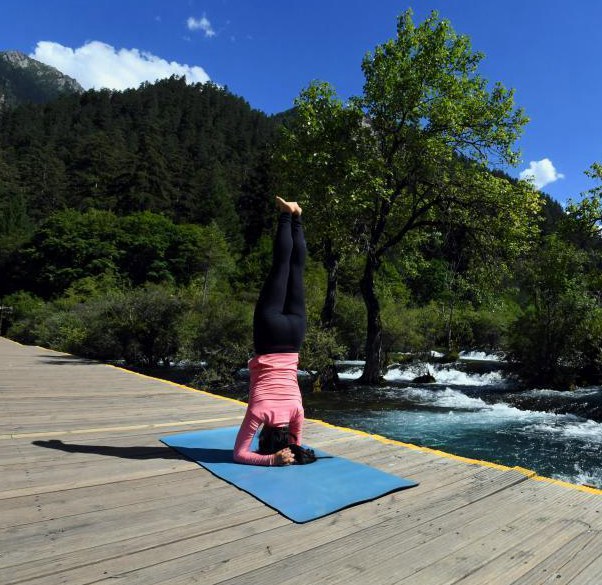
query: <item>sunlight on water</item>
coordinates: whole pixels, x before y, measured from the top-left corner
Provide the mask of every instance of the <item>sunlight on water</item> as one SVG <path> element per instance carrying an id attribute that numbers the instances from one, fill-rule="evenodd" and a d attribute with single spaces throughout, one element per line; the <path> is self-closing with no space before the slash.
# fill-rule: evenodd
<path id="1" fill-rule="evenodd" d="M 506 383 L 500 371 L 494 371 L 481 374 L 464 372 L 447 365 L 439 364 L 429 364 L 428 369 L 435 379 L 437 384 L 446 384 L 468 386 L 505 385 Z M 385 375 L 385 380 L 392 382 L 408 381 L 408 382 L 425 373 L 424 366 L 419 364 L 402 368 L 396 367 L 389 369 Z"/>
<path id="2" fill-rule="evenodd" d="M 493 385 L 502 386 L 507 384 L 500 371 L 494 371 L 481 374 L 475 373 L 464 372 L 449 366 L 438 364 L 429 364 L 428 370 L 434 377 L 437 384 L 446 384 L 468 386 L 480 386 Z M 384 377 L 388 382 L 411 382 L 417 377 L 424 374 L 426 370 L 423 365 L 419 364 L 402 367 L 393 367 L 388 370 Z M 346 362 L 347 367 L 343 371 L 339 373 L 339 377 L 344 380 L 356 380 L 361 376 L 362 372 L 363 362 L 353 363 Z"/>
<path id="3" fill-rule="evenodd" d="M 476 360 L 483 361 L 501 361 L 504 359 L 502 355 L 498 354 L 493 354 L 482 351 L 463 351 L 459 353 L 460 359 Z"/>
<path id="4" fill-rule="evenodd" d="M 491 403 L 476 395 L 469 395 L 457 388 L 428 385 L 424 386 L 391 386 L 377 391 L 386 400 L 407 403 L 407 408 L 360 411 L 331 410 L 323 414 L 325 419 L 336 424 L 356 428 L 402 441 L 431 447 L 464 456 L 513 466 L 517 465 L 535 470 L 538 474 L 575 483 L 582 483 L 602 487 L 602 423 L 572 415 L 535 410 L 524 410 L 502 401 Z M 585 391 L 601 393 L 600 389 L 593 388 Z M 476 388 L 473 393 L 483 391 Z"/>

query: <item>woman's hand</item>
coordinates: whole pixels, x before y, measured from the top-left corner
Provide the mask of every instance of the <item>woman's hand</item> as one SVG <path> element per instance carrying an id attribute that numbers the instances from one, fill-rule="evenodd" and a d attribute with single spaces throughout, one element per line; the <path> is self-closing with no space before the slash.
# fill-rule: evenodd
<path id="1" fill-rule="evenodd" d="M 279 466 L 293 464 L 295 460 L 293 454 L 288 447 L 275 453 L 275 458 L 274 465 Z"/>

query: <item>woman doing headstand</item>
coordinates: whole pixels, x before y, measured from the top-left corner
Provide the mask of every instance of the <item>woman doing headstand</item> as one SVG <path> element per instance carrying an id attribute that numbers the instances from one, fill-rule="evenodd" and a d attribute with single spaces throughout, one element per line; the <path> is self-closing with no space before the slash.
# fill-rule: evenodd
<path id="1" fill-rule="evenodd" d="M 304 413 L 297 375 L 300 348 L 305 335 L 306 321 L 303 276 L 306 248 L 301 219 L 301 208 L 296 204 L 277 197 L 276 201 L 280 212 L 273 250 L 273 264 L 262 289 L 254 312 L 253 333 L 255 356 L 249 361 L 250 385 L 248 408 L 235 442 L 234 460 L 241 463 L 260 465 L 285 465 L 294 463 L 294 455 L 287 447 L 273 454 L 262 454 L 251 451 L 251 443 L 260 425 L 267 427 L 288 427 L 291 443 L 301 445 Z"/>

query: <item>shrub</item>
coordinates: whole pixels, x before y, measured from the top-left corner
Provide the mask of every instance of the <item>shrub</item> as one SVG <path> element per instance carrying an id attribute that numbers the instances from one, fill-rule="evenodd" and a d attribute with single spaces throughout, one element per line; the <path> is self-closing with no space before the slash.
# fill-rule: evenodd
<path id="1" fill-rule="evenodd" d="M 36 336 L 36 325 L 42 321 L 49 314 L 50 310 L 49 306 L 40 298 L 29 292 L 23 291 L 19 291 L 3 298 L 2 305 L 13 307 L 13 312 L 8 318 L 9 325 L 7 329 L 7 336 L 12 339 L 21 343 L 28 344 L 34 344 L 41 343 Z"/>

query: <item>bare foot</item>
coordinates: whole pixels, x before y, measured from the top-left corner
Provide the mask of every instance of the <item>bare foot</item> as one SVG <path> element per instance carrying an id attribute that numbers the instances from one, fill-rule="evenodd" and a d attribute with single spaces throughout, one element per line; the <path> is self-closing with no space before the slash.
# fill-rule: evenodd
<path id="1" fill-rule="evenodd" d="M 296 215 L 301 215 L 302 211 L 301 207 L 295 202 L 288 202 L 276 195 L 276 203 L 279 210 L 284 213 L 290 213 Z"/>

